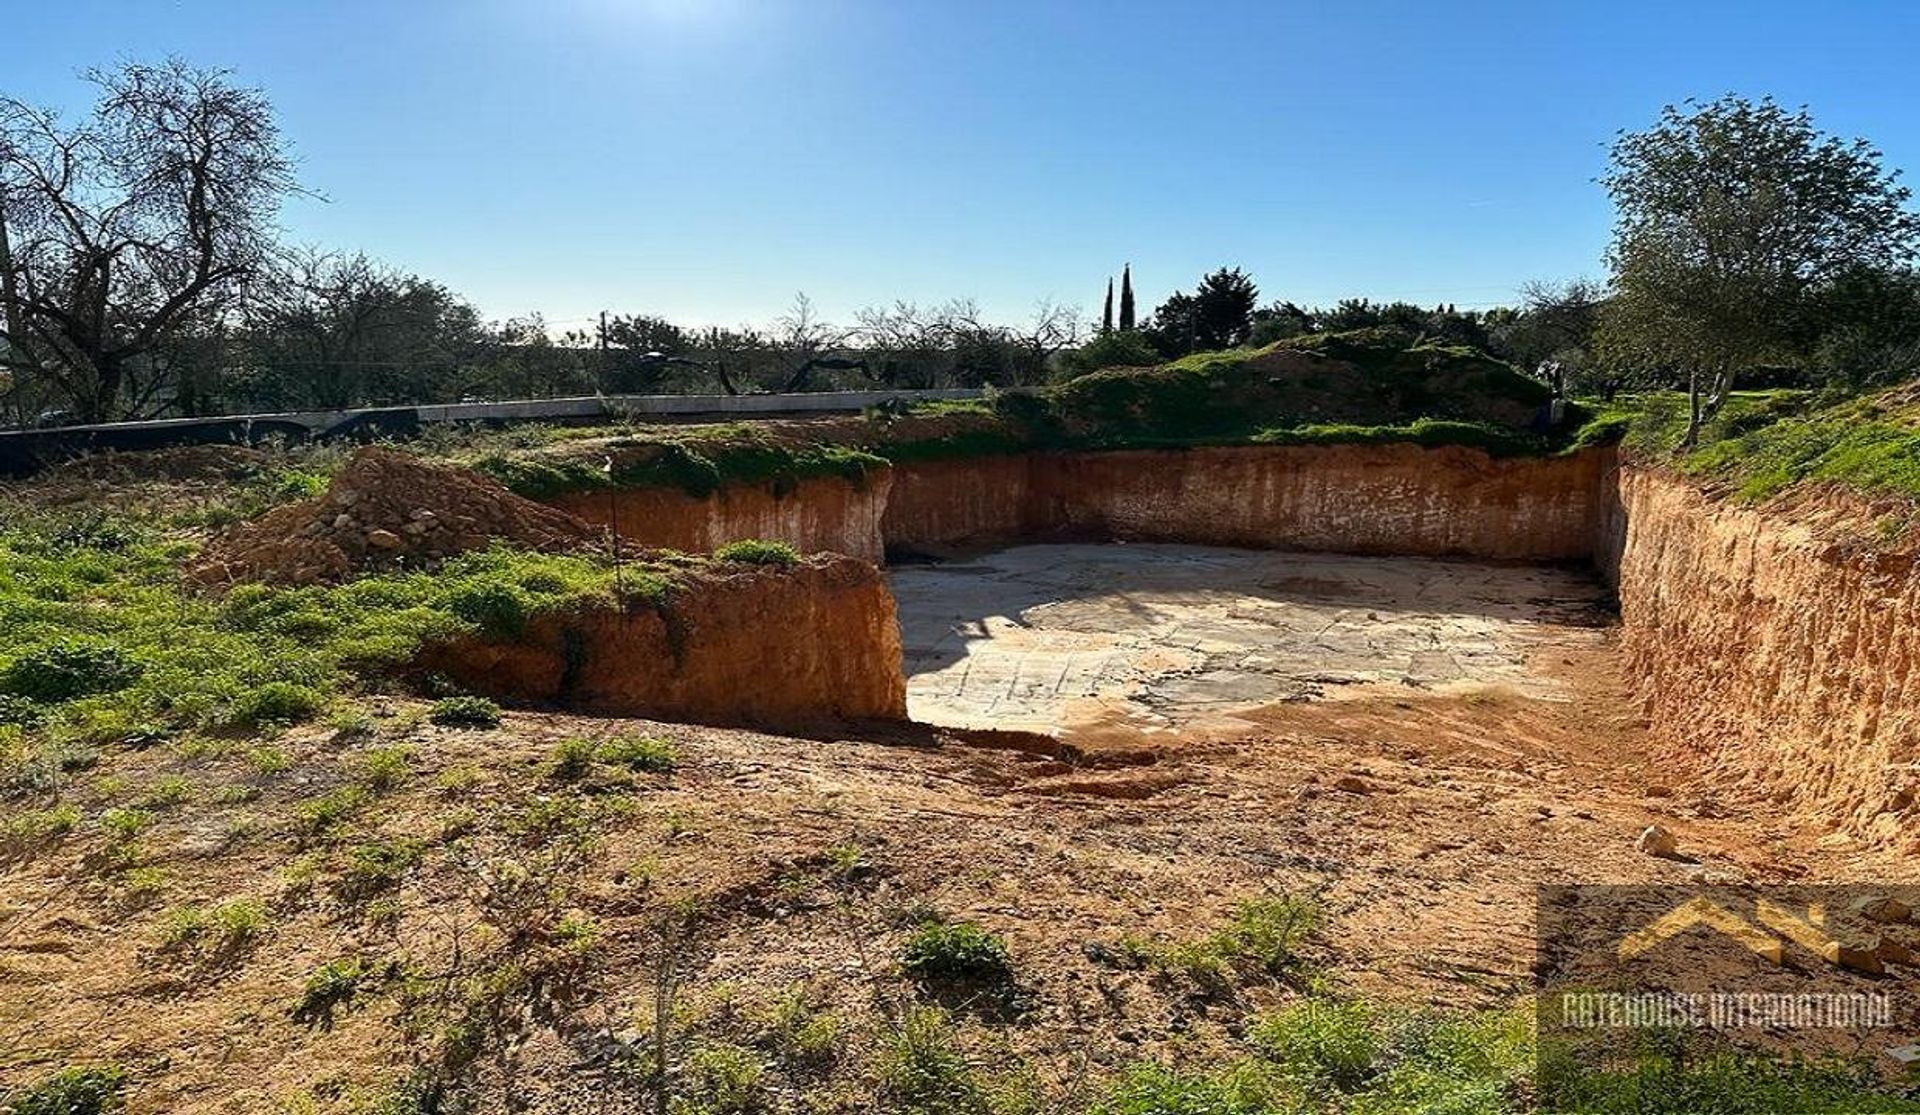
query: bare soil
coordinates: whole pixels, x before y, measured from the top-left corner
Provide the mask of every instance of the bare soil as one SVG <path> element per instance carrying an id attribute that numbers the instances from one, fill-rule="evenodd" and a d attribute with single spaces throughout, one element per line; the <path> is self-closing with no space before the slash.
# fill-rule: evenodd
<path id="1" fill-rule="evenodd" d="M 247 759 L 247 746 L 187 757 L 163 750 L 117 753 L 71 795 L 92 810 L 137 798 L 169 774 L 191 779 L 194 794 L 140 836 L 141 864 L 167 872 L 159 898 L 141 904 L 104 860 L 108 837 L 91 826 L 56 847 L 0 869 L 0 1080 L 28 1078 L 75 1060 L 118 1059 L 139 1081 L 131 1111 L 258 1112 L 303 1099 L 327 1104 L 404 1071 L 411 1056 L 393 983 L 368 989 L 326 1027 L 292 1017 L 306 980 L 322 963 L 349 953 L 397 961 L 434 975 L 499 945 L 472 928 L 487 891 L 485 867 L 513 848 L 500 819 L 555 800 L 596 802 L 595 843 L 560 904 L 601 929 L 574 984 L 510 1023 L 514 1038 L 477 1064 L 490 1110 L 638 1110 L 643 1096 L 611 1054 L 648 1028 L 669 910 L 699 911 L 693 935 L 674 950 L 682 963 L 677 1019 L 688 1030 L 721 1036 L 791 988 L 847 1020 L 840 1065 L 826 1082 L 780 1081 L 783 1103 L 804 1091 L 824 1110 L 864 1110 L 884 1020 L 917 994 L 897 972 L 905 932 L 926 911 L 976 920 L 1009 942 L 1022 999 L 1007 1017 L 977 1018 L 973 1041 L 1030 1057 L 1054 1094 L 1071 1093 L 1142 1056 L 1180 1060 L 1231 1057 L 1247 1011 L 1300 992 L 1289 980 L 1243 982 L 1211 992 L 1111 959 L 1123 935 L 1176 943 L 1218 927 L 1239 899 L 1283 892 L 1316 896 L 1328 914 L 1307 958 L 1330 984 L 1390 1001 L 1497 1007 L 1530 986 L 1534 888 L 1541 883 L 1911 878 L 1911 866 L 1749 813 L 1728 817 L 1715 790 L 1657 754 L 1621 674 L 1614 631 L 1590 622 L 1591 585 L 1574 592 L 1558 572 L 1270 557 L 1299 563 L 1293 582 L 1268 580 L 1258 620 L 1303 632 L 1332 613 L 1354 633 L 1362 608 L 1395 633 L 1368 667 L 1364 640 L 1343 642 L 1339 683 L 1301 694 L 1287 667 L 1277 697 L 1140 729 L 1111 719 L 1074 721 L 1076 748 L 1044 738 L 908 727 L 856 738 L 802 738 L 552 714 L 513 714 L 497 731 L 447 731 L 404 703 L 374 703 L 374 736 L 300 729 L 274 743 L 290 761 L 273 774 Z M 253 944 L 218 965 L 195 966 L 156 947 L 167 909 L 184 902 L 257 895 L 270 905 L 271 924 Z M 556 743 L 570 735 L 661 734 L 676 742 L 680 766 L 672 772 L 557 782 L 548 771 Z M 409 774 L 326 840 L 302 834 L 300 805 L 347 781 L 375 746 L 410 747 Z M 381 918 L 332 895 L 353 848 L 370 841 L 418 838 L 426 849 Z M 1406 683 L 1411 647 L 1471 615 L 1489 652 Z M 1161 594 L 1141 604 L 1148 632 L 1166 628 L 1168 608 L 1231 616 L 1239 606 L 1205 594 L 1172 604 Z M 1151 639 L 1110 655 L 1149 690 L 1179 669 L 1157 670 Z M 1641 854 L 1634 836 L 1656 821 L 1674 830 L 1687 861 Z M 1120 607 L 1113 595 L 1059 629 L 1076 640 Z M 1476 612 L 1461 601 L 1541 577 L 1539 596 L 1489 599 Z M 1384 600 L 1368 605 L 1353 586 L 1383 587 Z"/>

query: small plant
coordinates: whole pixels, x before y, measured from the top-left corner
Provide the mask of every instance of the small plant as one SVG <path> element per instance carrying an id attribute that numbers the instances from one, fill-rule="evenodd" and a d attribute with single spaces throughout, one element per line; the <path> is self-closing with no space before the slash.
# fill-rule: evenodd
<path id="1" fill-rule="evenodd" d="M 106 1115 L 123 1109 L 127 1072 L 117 1065 L 65 1069 L 33 1085 L 0 1093 L 0 1111 L 8 1115 Z"/>
<path id="2" fill-rule="evenodd" d="M 793 987 L 783 994 L 775 1004 L 767 1021 L 769 1043 L 788 1069 L 815 1071 L 824 1068 L 837 1059 L 842 1034 L 839 1021 L 833 1014 L 816 1010 L 811 1005 L 803 988 Z"/>
<path id="3" fill-rule="evenodd" d="M 447 697 L 434 703 L 429 714 L 430 722 L 443 727 L 480 729 L 497 727 L 501 721 L 501 708 L 488 698 L 473 696 Z"/>
<path id="4" fill-rule="evenodd" d="M 328 726 L 334 731 L 335 742 L 350 742 L 370 739 L 377 734 L 377 727 L 373 718 L 364 709 L 348 705 L 337 710 L 327 719 Z"/>
<path id="5" fill-rule="evenodd" d="M 293 1021 L 325 1030 L 331 1029 L 335 1011 L 350 1004 L 360 988 L 361 981 L 369 975 L 369 966 L 360 957 L 344 957 L 329 961 L 309 975 L 304 983 L 301 998 L 292 1011 Z"/>
<path id="6" fill-rule="evenodd" d="M 192 796 L 192 783 L 184 776 L 172 775 L 163 777 L 151 785 L 139 804 L 144 808 L 156 812 L 160 812 L 175 808 L 184 803 Z"/>
<path id="7" fill-rule="evenodd" d="M 965 1053 L 959 1047 L 950 1015 L 938 1007 L 917 1007 L 906 1012 L 895 1031 L 887 1036 L 881 1052 L 879 1067 L 881 1094 L 891 1107 L 909 1111 L 972 1112 L 985 1108 L 984 1090 Z"/>
<path id="8" fill-rule="evenodd" d="M 151 905 L 164 890 L 170 878 L 165 870 L 155 867 L 138 867 L 127 870 L 119 878 L 118 901 L 126 908 L 138 909 Z"/>
<path id="9" fill-rule="evenodd" d="M 247 762 L 258 775 L 267 776 L 283 772 L 291 766 L 291 759 L 282 748 L 271 745 L 259 745 L 248 750 L 245 757 Z"/>
<path id="10" fill-rule="evenodd" d="M 677 751 L 672 741 L 665 738 L 639 735 L 618 735 L 609 738 L 598 745 L 596 757 L 606 763 L 636 771 L 663 773 L 673 769 L 677 761 Z"/>
<path id="11" fill-rule="evenodd" d="M 912 978 L 923 981 L 959 981 L 981 983 L 1004 983 L 1012 977 L 1012 958 L 1003 939 L 971 922 L 931 919 L 924 922 L 909 935 L 902 953 L 902 969 Z"/>
<path id="12" fill-rule="evenodd" d="M 342 824 L 356 815 L 372 801 L 372 794 L 361 784 L 341 786 L 300 804 L 296 809 L 296 818 L 305 834 L 317 838 L 325 838 Z"/>
<path id="13" fill-rule="evenodd" d="M 101 826 L 111 842 L 118 844 L 130 843 L 150 826 L 153 820 L 152 814 L 146 809 L 121 807 L 107 810 L 101 817 Z"/>
<path id="14" fill-rule="evenodd" d="M 715 550 L 713 555 L 720 561 L 786 567 L 799 563 L 800 555 L 794 547 L 784 542 L 749 539 L 725 544 Z"/>
<path id="15" fill-rule="evenodd" d="M 359 783 L 374 793 L 386 793 L 398 788 L 411 774 L 411 749 L 403 745 L 368 748 L 358 759 L 356 776 Z"/>
<path id="16" fill-rule="evenodd" d="M 687 1055 L 683 1070 L 683 1104 L 680 1109 L 686 1115 L 747 1115 L 762 1110 L 765 1101 L 763 1080 L 766 1066 L 752 1051 L 730 1043 L 706 1041 L 699 1044 Z"/>
<path id="17" fill-rule="evenodd" d="M 591 773 L 597 750 L 596 744 L 588 738 L 575 736 L 564 739 L 556 746 L 548 766 L 548 775 L 553 779 L 563 781 L 578 781 Z"/>
<path id="18" fill-rule="evenodd" d="M 160 948 L 168 952 L 189 951 L 208 957 L 229 957 L 259 939 L 270 925 L 265 905 L 253 899 L 232 899 L 210 908 L 193 905 L 177 907 L 167 912 L 161 923 Z"/>
<path id="19" fill-rule="evenodd" d="M 117 691 L 133 684 L 143 671 L 115 646 L 68 640 L 32 649 L 16 658 L 0 672 L 0 692 L 42 704 L 54 704 L 86 696 Z"/>
<path id="20" fill-rule="evenodd" d="M 1315 998 L 1307 1000 L 1259 1021 L 1252 1029 L 1251 1038 L 1264 1054 L 1298 1080 L 1344 1093 L 1358 1091 L 1375 1075 L 1383 1053 L 1382 1039 L 1371 1009 L 1362 1001 L 1340 1001 Z"/>
<path id="21" fill-rule="evenodd" d="M 264 684 L 244 694 L 233 703 L 231 718 L 234 723 L 243 726 L 259 726 L 269 724 L 293 724 L 313 719 L 326 704 L 326 697 L 315 688 L 290 682 L 278 681 Z"/>
<path id="22" fill-rule="evenodd" d="M 412 867 L 419 861 L 425 850 L 424 842 L 416 840 L 370 842 L 355 847 L 350 854 L 347 867 L 335 885 L 336 893 L 342 902 L 357 903 L 397 886 Z"/>
<path id="23" fill-rule="evenodd" d="M 1254 961 L 1270 973 L 1278 973 L 1295 962 L 1297 948 L 1319 924 L 1319 907 L 1309 899 L 1283 895 L 1246 900 L 1236 906 L 1228 926 L 1217 938 L 1221 952 Z"/>
<path id="24" fill-rule="evenodd" d="M 1131 1067 L 1091 1110 L 1090 1115 L 1266 1115 L 1271 1112 L 1304 1111 L 1308 1109 L 1279 1104 L 1278 1090 L 1259 1065 L 1241 1063 L 1215 1073 L 1186 1072 L 1156 1064 L 1141 1064 Z"/>
<path id="25" fill-rule="evenodd" d="M 78 824 L 80 817 L 78 809 L 72 805 L 64 803 L 40 810 L 28 810 L 0 820 L 0 859 L 10 859 L 25 856 L 62 838 Z"/>

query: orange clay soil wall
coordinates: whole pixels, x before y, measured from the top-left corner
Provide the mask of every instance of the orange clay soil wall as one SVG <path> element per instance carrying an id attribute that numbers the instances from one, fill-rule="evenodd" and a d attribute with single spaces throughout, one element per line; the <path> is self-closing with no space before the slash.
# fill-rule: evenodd
<path id="1" fill-rule="evenodd" d="M 674 488 L 635 488 L 567 493 L 551 500 L 552 505 L 595 524 L 617 523 L 621 535 L 650 547 L 704 554 L 731 540 L 754 539 L 785 541 L 803 552 L 836 552 L 879 563 L 883 555 L 880 526 L 892 477 L 881 469 L 860 482 L 836 477 L 809 478 L 790 488 L 767 484 L 727 486 L 710 496 L 693 496 Z"/>
<path id="2" fill-rule="evenodd" d="M 1714 797 L 1784 813 L 1876 842 L 1911 840 L 1920 726 L 1920 584 L 1910 543 L 1891 552 L 1875 531 L 1876 514 L 1858 500 L 1829 492 L 1757 509 L 1709 499 L 1692 484 L 1655 472 L 1629 468 L 1619 471 L 1618 504 L 1601 518 L 1596 562 L 1619 586 L 1624 651 L 1655 731 L 1696 758 L 1696 768 L 1714 780 Z"/>
<path id="3" fill-rule="evenodd" d="M 914 546 L 1062 533 L 1132 540 L 1367 553 L 1539 560 L 1585 559 L 1590 553 L 1606 455 L 1596 451 L 1554 458 L 1494 458 L 1476 449 L 1383 445 L 1320 447 L 1249 447 L 1038 454 L 898 465 L 882 528 L 888 545 Z"/>
<path id="4" fill-rule="evenodd" d="M 537 617 L 519 637 L 458 642 L 431 648 L 419 663 L 481 693 L 618 715 L 792 729 L 844 720 L 905 719 L 905 683 L 893 600 L 878 570 L 867 561 L 821 554 L 791 569 L 741 565 L 692 576 L 659 606 L 637 605 L 626 613 L 612 607 Z"/>

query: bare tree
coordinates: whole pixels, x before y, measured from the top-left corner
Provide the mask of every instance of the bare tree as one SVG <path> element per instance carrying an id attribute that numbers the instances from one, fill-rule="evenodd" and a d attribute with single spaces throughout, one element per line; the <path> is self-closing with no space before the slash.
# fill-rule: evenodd
<path id="1" fill-rule="evenodd" d="M 7 343 L 0 357 L 16 374 L 43 380 L 83 420 L 100 422 L 129 412 L 128 379 L 137 365 L 147 365 L 168 336 L 191 321 L 213 318 L 260 268 L 272 243 L 278 202 L 297 187 L 268 102 L 259 91 L 235 87 L 225 71 L 197 69 L 174 59 L 159 66 L 136 64 L 86 75 L 101 93 L 92 114 L 70 125 L 54 111 L 0 98 L 0 328 Z"/>

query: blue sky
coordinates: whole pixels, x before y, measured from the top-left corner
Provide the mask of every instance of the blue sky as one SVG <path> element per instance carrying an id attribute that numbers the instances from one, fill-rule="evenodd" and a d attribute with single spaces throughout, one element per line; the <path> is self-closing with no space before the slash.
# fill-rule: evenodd
<path id="1" fill-rule="evenodd" d="M 309 186 L 329 199 L 290 204 L 284 222 L 295 240 L 368 253 L 449 284 L 496 318 L 537 310 L 562 329 L 602 310 L 657 313 L 692 324 L 770 320 L 802 289 L 831 317 L 883 301 L 974 297 L 996 318 L 1019 319 L 1042 297 L 1097 308 L 1105 278 L 1131 260 L 1144 309 L 1218 265 L 1246 266 L 1267 296 L 1320 304 L 1348 294 L 1478 306 L 1505 301 L 1528 278 L 1600 277 L 1610 212 L 1595 179 L 1614 130 L 1649 123 L 1663 103 L 1733 91 L 1810 105 L 1822 127 L 1875 140 L 1893 165 L 1920 169 L 1919 4 L 1741 3 L 1064 3 L 1041 0 L 401 0 L 295 3 L 272 0 L 63 1 L 14 5 L 0 90 L 28 100 L 79 107 L 88 97 L 75 72 L 126 57 L 227 66 L 271 95 Z"/>

